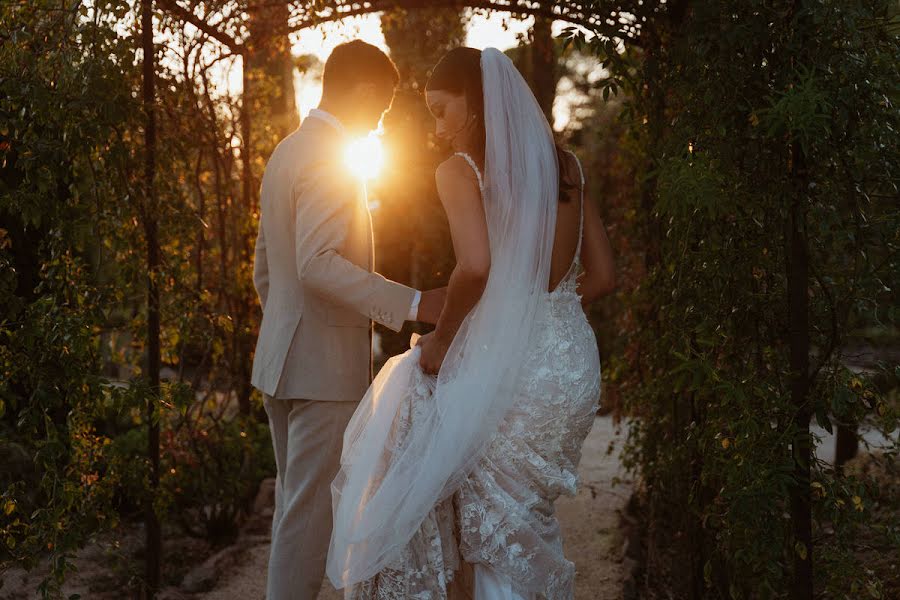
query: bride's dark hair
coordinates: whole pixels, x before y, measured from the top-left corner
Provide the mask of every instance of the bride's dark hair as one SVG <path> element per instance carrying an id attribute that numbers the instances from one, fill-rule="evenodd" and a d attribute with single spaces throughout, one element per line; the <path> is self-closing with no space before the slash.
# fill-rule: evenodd
<path id="1" fill-rule="evenodd" d="M 456 47 L 447 52 L 437 63 L 426 83 L 425 90 L 440 90 L 464 95 L 471 118 L 475 118 L 475 143 L 480 157 L 484 159 L 485 149 L 484 104 L 481 63 L 481 51 L 471 47 Z M 559 202 L 568 202 L 569 196 L 565 193 L 577 187 L 563 176 L 563 171 L 570 172 L 571 162 L 563 156 L 564 152 L 559 144 L 555 144 L 559 169 Z"/>
<path id="2" fill-rule="evenodd" d="M 443 56 L 434 68 L 426 84 L 425 89 L 435 91 L 440 90 L 464 95 L 469 113 L 468 119 L 475 119 L 475 126 L 474 142 L 481 158 L 484 158 L 485 144 L 484 111 L 482 77 L 480 62 L 481 58 L 481 51 L 471 47 L 458 47 L 450 50 Z"/>

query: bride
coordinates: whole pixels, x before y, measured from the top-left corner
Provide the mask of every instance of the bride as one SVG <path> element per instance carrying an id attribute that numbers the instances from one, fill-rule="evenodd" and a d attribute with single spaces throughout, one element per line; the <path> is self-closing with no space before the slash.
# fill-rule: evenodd
<path id="1" fill-rule="evenodd" d="M 556 147 L 547 121 L 527 85 L 510 60 L 496 49 L 455 48 L 441 59 L 426 87 L 426 99 L 437 123 L 437 136 L 449 140 L 456 153 L 437 168 L 436 177 L 440 198 L 448 217 L 457 263 L 450 278 L 445 305 L 435 329 L 404 354 L 391 358 L 371 385 L 345 432 L 340 471 L 332 484 L 334 525 L 327 565 L 329 580 L 349 598 L 448 598 L 461 591 L 477 600 L 572 599 L 575 565 L 564 557 L 553 502 L 561 494 L 574 494 L 582 444 L 591 427 L 600 396 L 600 365 L 596 342 L 581 306 L 613 290 L 613 267 L 610 246 L 595 207 L 584 203 L 584 176 L 576 156 Z M 474 572 L 474 589 L 462 590 L 460 573 Z"/>

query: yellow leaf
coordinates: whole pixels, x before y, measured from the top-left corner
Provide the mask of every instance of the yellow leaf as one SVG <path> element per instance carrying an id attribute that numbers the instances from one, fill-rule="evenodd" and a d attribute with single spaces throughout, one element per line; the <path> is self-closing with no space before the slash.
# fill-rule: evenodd
<path id="1" fill-rule="evenodd" d="M 817 482 L 813 482 L 811 485 L 814 495 L 819 498 L 822 498 L 826 496 L 826 492 L 824 488 L 821 483 Z"/>
<path id="2" fill-rule="evenodd" d="M 798 541 L 795 544 L 795 550 L 800 558 L 805 561 L 807 557 L 807 548 L 802 542 Z"/>
<path id="3" fill-rule="evenodd" d="M 16 508 L 16 504 L 14 500 L 9 500 L 5 503 L 4 510 L 4 511 L 6 515 L 10 515 Z"/>

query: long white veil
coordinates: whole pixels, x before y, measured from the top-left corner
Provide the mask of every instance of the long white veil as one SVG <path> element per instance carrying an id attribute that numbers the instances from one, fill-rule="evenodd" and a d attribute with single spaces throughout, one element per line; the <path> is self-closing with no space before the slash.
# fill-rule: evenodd
<path id="1" fill-rule="evenodd" d="M 368 390 L 345 432 L 340 471 L 332 484 L 334 526 L 326 572 L 337 589 L 369 579 L 397 558 L 434 505 L 454 492 L 491 441 L 501 420 L 520 392 L 522 363 L 532 332 L 536 308 L 547 289 L 555 227 L 558 186 L 557 158 L 551 128 L 528 86 L 508 57 L 491 47 L 481 53 L 486 138 L 484 207 L 489 230 L 492 264 L 484 295 L 466 318 L 453 341 L 437 378 L 424 376 L 418 365 L 418 347 L 389 360 Z"/>

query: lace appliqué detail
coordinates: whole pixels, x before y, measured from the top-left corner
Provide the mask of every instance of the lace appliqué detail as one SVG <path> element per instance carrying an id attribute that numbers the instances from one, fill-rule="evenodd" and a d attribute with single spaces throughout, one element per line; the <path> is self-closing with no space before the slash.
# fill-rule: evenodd
<path id="1" fill-rule="evenodd" d="M 536 335 L 523 368 L 526 375 L 520 398 L 501 424 L 500 430 L 488 450 L 456 494 L 461 554 L 465 561 L 487 563 L 498 573 L 508 576 L 517 592 L 526 597 L 570 600 L 574 593 L 574 564 L 563 555 L 559 525 L 554 513 L 554 502 L 561 494 L 574 495 L 578 483 L 577 466 L 580 461 L 582 445 L 593 423 L 600 397 L 600 363 L 594 334 L 587 321 L 575 290 L 578 268 L 547 297 Z"/>
<path id="2" fill-rule="evenodd" d="M 447 498 L 432 510 L 409 543 L 405 546 L 399 559 L 371 579 L 346 589 L 344 599 L 351 600 L 447 600 L 449 586 L 460 566 L 456 537 L 454 532 L 455 518 L 451 498 Z"/>

